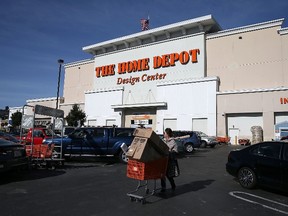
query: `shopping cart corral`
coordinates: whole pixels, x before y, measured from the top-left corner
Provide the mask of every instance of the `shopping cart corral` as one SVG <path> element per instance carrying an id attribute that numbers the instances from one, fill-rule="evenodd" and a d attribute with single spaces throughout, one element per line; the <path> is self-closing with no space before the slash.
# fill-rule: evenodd
<path id="1" fill-rule="evenodd" d="M 156 183 L 157 179 L 159 179 L 163 178 L 166 174 L 168 160 L 167 156 L 159 159 L 147 162 L 142 162 L 135 160 L 130 159 L 128 162 L 127 167 L 127 177 L 138 180 L 138 184 L 135 190 L 128 193 L 127 192 L 127 196 L 129 196 L 131 201 L 142 202 L 140 203 L 145 204 L 148 197 L 153 196 L 156 192 L 161 190 L 161 188 L 157 188 L 157 184 Z M 152 186 L 152 188 L 148 187 Z"/>

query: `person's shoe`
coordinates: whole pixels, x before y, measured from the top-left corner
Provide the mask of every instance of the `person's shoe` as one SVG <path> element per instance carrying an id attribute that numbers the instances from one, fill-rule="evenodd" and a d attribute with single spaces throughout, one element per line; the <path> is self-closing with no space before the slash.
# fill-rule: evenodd
<path id="1" fill-rule="evenodd" d="M 165 193 L 166 191 L 165 187 L 164 189 L 163 187 L 160 191 L 161 193 Z"/>

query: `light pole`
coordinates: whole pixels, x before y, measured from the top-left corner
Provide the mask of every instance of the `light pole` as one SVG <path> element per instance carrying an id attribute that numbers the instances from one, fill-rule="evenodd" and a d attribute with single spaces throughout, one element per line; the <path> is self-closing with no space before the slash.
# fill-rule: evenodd
<path id="1" fill-rule="evenodd" d="M 64 62 L 64 60 L 60 59 L 58 59 L 59 68 L 58 77 L 57 93 L 56 104 L 56 109 L 58 109 L 58 105 L 59 93 L 60 83 L 61 71 L 62 65 Z"/>

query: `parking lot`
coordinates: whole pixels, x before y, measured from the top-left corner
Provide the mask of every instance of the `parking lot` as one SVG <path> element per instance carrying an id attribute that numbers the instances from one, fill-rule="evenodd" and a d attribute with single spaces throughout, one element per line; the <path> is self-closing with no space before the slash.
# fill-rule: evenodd
<path id="1" fill-rule="evenodd" d="M 288 215 L 288 194 L 261 188 L 250 190 L 243 189 L 225 170 L 228 152 L 236 147 L 221 145 L 214 148 L 198 149 L 194 153 L 185 155 L 178 160 L 182 174 L 175 179 L 177 187 L 175 193 L 169 190 L 164 194 L 156 194 L 148 198 L 145 205 L 138 202 L 131 202 L 127 194 L 137 188 L 138 180 L 126 178 L 126 165 L 119 163 L 111 158 L 99 158 L 95 160 L 70 161 L 66 163 L 64 167 L 54 170 L 39 169 L 27 171 L 20 171 L 15 173 L 1 174 L 0 187 L 0 202 L 1 216 L 36 215 L 134 215 L 174 215 L 217 215 L 221 216 L 230 215 L 240 216 L 247 215 Z M 149 181 L 149 187 L 153 185 L 154 181 Z M 158 188 L 161 181 L 156 180 Z"/>

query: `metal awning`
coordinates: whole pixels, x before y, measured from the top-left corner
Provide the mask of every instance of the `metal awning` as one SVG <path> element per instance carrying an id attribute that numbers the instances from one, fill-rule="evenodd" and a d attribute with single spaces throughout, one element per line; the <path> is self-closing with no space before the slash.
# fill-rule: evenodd
<path id="1" fill-rule="evenodd" d="M 145 103 L 129 104 L 125 104 L 115 105 L 111 105 L 111 108 L 114 109 L 124 109 L 131 108 L 131 109 L 135 108 L 139 108 L 156 107 L 167 107 L 167 103 L 165 102 L 155 102 L 153 103 Z"/>

